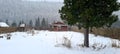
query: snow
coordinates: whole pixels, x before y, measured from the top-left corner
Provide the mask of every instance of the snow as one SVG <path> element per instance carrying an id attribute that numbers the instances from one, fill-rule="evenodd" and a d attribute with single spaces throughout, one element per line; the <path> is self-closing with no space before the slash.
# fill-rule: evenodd
<path id="1" fill-rule="evenodd" d="M 90 34 L 90 48 L 86 48 L 81 46 L 79 46 L 83 44 L 84 38 L 83 34 L 81 33 L 69 31 L 65 32 L 65 31 L 60 32 L 48 31 L 29 31 L 25 32 L 18 32 L 10 33 L 11 35 L 11 39 L 9 40 L 6 39 L 7 35 L 8 34 L 1 34 L 0 36 L 4 36 L 4 38 L 0 38 L 0 54 L 119 54 L 120 52 L 120 48 L 118 48 L 112 47 L 112 41 L 113 41 L 117 44 L 119 45 L 120 41 L 115 39 L 107 38 L 108 37 L 95 36 L 92 34 Z M 64 41 L 63 38 L 64 37 L 65 37 L 71 41 L 71 48 L 68 48 L 62 45 Z M 93 44 L 94 45 L 97 44 L 95 49 L 93 48 Z M 105 47 L 105 48 L 102 47 L 106 46 Z"/>
<path id="2" fill-rule="evenodd" d="M 6 23 L 2 22 L 0 22 L 0 27 L 9 27 Z"/>
<path id="3" fill-rule="evenodd" d="M 25 27 L 25 24 L 21 24 L 20 27 Z"/>

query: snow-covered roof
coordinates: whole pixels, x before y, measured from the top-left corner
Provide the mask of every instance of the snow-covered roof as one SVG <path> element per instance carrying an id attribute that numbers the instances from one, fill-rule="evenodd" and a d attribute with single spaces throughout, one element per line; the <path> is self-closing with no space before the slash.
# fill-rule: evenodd
<path id="1" fill-rule="evenodd" d="M 4 22 L 0 22 L 0 27 L 9 27 L 9 25 L 8 25 Z"/>
<path id="2" fill-rule="evenodd" d="M 25 27 L 25 24 L 21 24 L 20 27 Z"/>
<path id="3" fill-rule="evenodd" d="M 53 26 L 69 26 L 65 24 L 66 23 L 60 22 L 56 22 L 51 25 Z"/>

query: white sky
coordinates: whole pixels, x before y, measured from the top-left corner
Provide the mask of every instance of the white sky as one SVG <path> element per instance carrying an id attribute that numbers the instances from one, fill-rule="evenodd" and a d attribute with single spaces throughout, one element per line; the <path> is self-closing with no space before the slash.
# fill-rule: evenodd
<path id="1" fill-rule="evenodd" d="M 120 0 L 117 1 L 120 2 Z"/>
<path id="2" fill-rule="evenodd" d="M 63 0 L 26 0 L 29 1 L 47 1 L 58 2 L 63 2 Z M 120 0 L 118 0 L 119 1 L 120 3 Z"/>
<path id="3" fill-rule="evenodd" d="M 46 1 L 57 2 L 63 2 L 63 0 L 26 0 L 29 1 Z"/>

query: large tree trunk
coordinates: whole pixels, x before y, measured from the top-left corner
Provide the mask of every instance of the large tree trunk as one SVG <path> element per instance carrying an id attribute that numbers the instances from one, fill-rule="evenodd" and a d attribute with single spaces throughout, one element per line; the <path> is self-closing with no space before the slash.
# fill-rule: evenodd
<path id="1" fill-rule="evenodd" d="M 89 28 L 85 28 L 84 33 L 84 45 L 85 47 L 89 47 Z"/>

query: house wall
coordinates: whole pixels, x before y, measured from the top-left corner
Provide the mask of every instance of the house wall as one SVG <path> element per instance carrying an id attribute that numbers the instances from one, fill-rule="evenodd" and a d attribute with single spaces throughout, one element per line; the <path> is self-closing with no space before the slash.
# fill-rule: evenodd
<path id="1" fill-rule="evenodd" d="M 68 27 L 66 26 L 61 26 L 61 31 L 68 31 Z"/>
<path id="2" fill-rule="evenodd" d="M 58 27 L 57 26 L 53 26 L 53 31 L 58 31 Z"/>
<path id="3" fill-rule="evenodd" d="M 66 26 L 53 26 L 53 31 L 68 31 L 68 27 Z"/>

